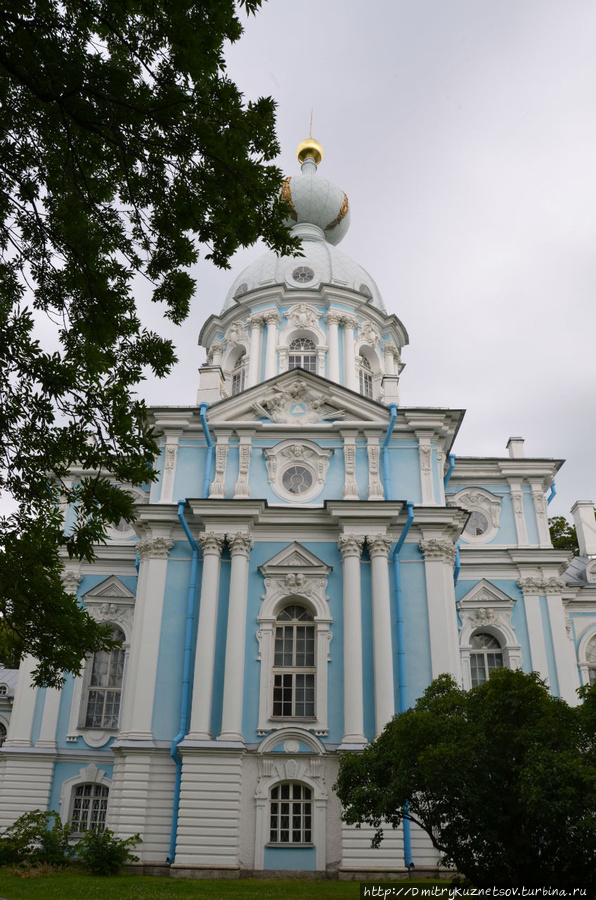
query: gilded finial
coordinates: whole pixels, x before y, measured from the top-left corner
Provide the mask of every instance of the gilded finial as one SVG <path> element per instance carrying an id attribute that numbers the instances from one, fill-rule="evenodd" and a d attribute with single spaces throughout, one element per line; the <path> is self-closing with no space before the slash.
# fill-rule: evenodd
<path id="1" fill-rule="evenodd" d="M 313 110 L 311 109 L 309 134 L 309 138 L 301 142 L 297 149 L 297 157 L 301 165 L 308 157 L 312 158 L 316 165 L 319 165 L 323 157 L 323 149 L 319 142 L 312 138 L 312 128 Z"/>

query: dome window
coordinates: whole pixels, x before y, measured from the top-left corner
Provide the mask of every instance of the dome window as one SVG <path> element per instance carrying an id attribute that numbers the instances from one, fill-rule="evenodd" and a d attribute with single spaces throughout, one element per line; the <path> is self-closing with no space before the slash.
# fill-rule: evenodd
<path id="1" fill-rule="evenodd" d="M 373 298 L 372 292 L 368 285 L 362 283 L 359 288 L 359 292 L 369 300 Z"/>
<path id="2" fill-rule="evenodd" d="M 362 396 L 372 399 L 373 397 L 373 377 L 371 364 L 367 357 L 362 352 L 359 357 L 359 391 Z"/>
<path id="3" fill-rule="evenodd" d="M 293 270 L 292 275 L 293 280 L 299 283 L 306 283 L 311 282 L 314 278 L 315 273 L 310 267 L 306 266 L 299 266 Z"/>
<path id="4" fill-rule="evenodd" d="M 289 348 L 288 369 L 302 368 L 309 372 L 316 373 L 316 346 L 312 340 L 305 338 L 300 338 L 291 342 Z"/>
<path id="5" fill-rule="evenodd" d="M 247 283 L 241 283 L 237 288 L 233 295 L 235 299 L 242 296 L 248 292 L 248 287 Z"/>
<path id="6" fill-rule="evenodd" d="M 246 363 L 245 353 L 242 353 L 238 358 L 234 366 L 232 373 L 232 396 L 237 395 L 245 389 L 246 377 L 246 372 L 245 361 Z"/>

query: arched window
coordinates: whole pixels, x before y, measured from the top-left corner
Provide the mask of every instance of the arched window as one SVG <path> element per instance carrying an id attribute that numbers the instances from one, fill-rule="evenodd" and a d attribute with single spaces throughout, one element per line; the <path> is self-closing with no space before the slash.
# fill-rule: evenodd
<path id="1" fill-rule="evenodd" d="M 3 745 L 6 739 L 7 735 L 7 731 L 6 727 L 4 723 L 0 722 L 0 747 Z"/>
<path id="2" fill-rule="evenodd" d="M 312 615 L 306 608 L 298 605 L 291 605 L 281 609 L 276 622 L 273 671 L 273 717 L 295 718 L 315 718 L 315 627 Z"/>
<path id="3" fill-rule="evenodd" d="M 482 632 L 473 635 L 470 641 L 471 650 L 470 655 L 471 679 L 472 687 L 485 683 L 493 670 L 503 667 L 503 655 L 502 648 L 498 640 L 491 634 Z"/>
<path id="4" fill-rule="evenodd" d="M 236 361 L 236 362 L 232 371 L 232 395 L 234 396 L 245 390 L 246 376 L 246 369 L 245 364 L 246 360 L 245 351 L 243 351 Z"/>
<path id="5" fill-rule="evenodd" d="M 292 341 L 289 347 L 288 369 L 302 368 L 310 372 L 316 373 L 316 346 L 312 340 L 307 338 L 300 338 Z"/>
<path id="6" fill-rule="evenodd" d="M 371 363 L 362 351 L 359 356 L 359 391 L 361 395 L 371 399 L 373 398 L 373 376 Z"/>
<path id="7" fill-rule="evenodd" d="M 305 785 L 294 782 L 286 782 L 274 786 L 271 790 L 270 813 L 270 827 L 269 842 L 273 844 L 312 844 L 312 790 Z"/>
<path id="8" fill-rule="evenodd" d="M 109 790 L 107 786 L 95 783 L 86 783 L 77 785 L 74 789 L 70 822 L 74 832 L 79 833 L 91 831 L 100 833 L 104 831 L 108 804 Z"/>
<path id="9" fill-rule="evenodd" d="M 99 651 L 94 654 L 88 686 L 86 710 L 84 728 L 114 729 L 118 727 L 121 699 L 125 651 L 122 647 L 109 651 Z M 114 639 L 123 642 L 125 637 L 121 630 L 116 629 L 112 632 Z"/>

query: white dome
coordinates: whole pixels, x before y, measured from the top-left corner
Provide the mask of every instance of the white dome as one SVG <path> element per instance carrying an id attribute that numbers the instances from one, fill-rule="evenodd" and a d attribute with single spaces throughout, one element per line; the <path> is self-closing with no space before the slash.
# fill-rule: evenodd
<path id="1" fill-rule="evenodd" d="M 283 285 L 290 290 L 317 289 L 323 284 L 347 288 L 360 294 L 376 309 L 385 312 L 384 305 L 376 283 L 366 270 L 332 245 L 323 240 L 303 240 L 302 249 L 303 257 L 280 257 L 273 251 L 269 251 L 250 265 L 236 278 L 229 291 L 224 305 L 223 312 L 242 301 L 243 297 L 250 292 L 274 285 Z"/>

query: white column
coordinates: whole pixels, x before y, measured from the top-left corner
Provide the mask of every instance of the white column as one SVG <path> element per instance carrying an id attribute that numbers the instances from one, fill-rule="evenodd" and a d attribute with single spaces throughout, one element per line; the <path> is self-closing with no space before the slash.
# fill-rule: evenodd
<path id="1" fill-rule="evenodd" d="M 224 680 L 222 723 L 218 741 L 242 741 L 242 722 L 244 674 L 245 642 L 249 557 L 253 542 L 247 534 L 238 533 L 226 535 L 231 555 L 231 567 Z"/>
<path id="2" fill-rule="evenodd" d="M 540 547 L 552 547 L 548 523 L 547 506 L 547 502 L 540 482 L 531 482 L 532 494 L 536 515 Z"/>
<path id="3" fill-rule="evenodd" d="M 253 316 L 247 320 L 251 328 L 249 365 L 248 372 L 248 387 L 254 386 L 260 382 L 261 362 L 262 329 L 263 321 L 260 316 Z"/>
<path id="4" fill-rule="evenodd" d="M 338 327 L 341 317 L 337 312 L 329 311 L 325 319 L 328 327 L 328 365 L 327 378 L 333 382 L 340 383 L 339 353 L 339 338 Z"/>
<path id="5" fill-rule="evenodd" d="M 357 326 L 357 318 L 350 316 L 344 316 L 342 319 L 343 333 L 343 352 L 344 386 L 358 393 L 358 386 L 356 374 L 354 330 Z"/>
<path id="6" fill-rule="evenodd" d="M 263 315 L 267 324 L 266 351 L 265 366 L 265 381 L 276 374 L 276 358 L 278 335 L 278 324 L 280 320 L 279 314 L 277 310 L 267 312 Z"/>
<path id="7" fill-rule="evenodd" d="M 37 689 L 32 684 L 32 673 L 36 666 L 37 660 L 33 657 L 28 655 L 23 658 L 20 665 L 14 701 L 5 747 L 31 747 L 31 735 L 37 695 Z"/>
<path id="8" fill-rule="evenodd" d="M 153 536 L 141 541 L 138 547 L 140 563 L 133 632 L 128 664 L 127 681 L 122 714 L 122 736 L 137 740 L 152 740 L 152 722 L 155 700 L 155 687 L 167 569 L 169 552 L 174 543 L 169 537 Z"/>
<path id="9" fill-rule="evenodd" d="M 562 599 L 558 590 L 565 589 L 566 585 L 558 577 L 546 580 L 546 594 L 548 611 L 550 623 L 560 696 L 570 705 L 578 705 L 580 701 L 576 692 L 580 685 L 579 676 L 573 643 L 569 639 L 566 628 L 565 613 Z"/>
<path id="10" fill-rule="evenodd" d="M 538 672 L 541 678 L 549 683 L 548 664 L 544 636 L 544 626 L 540 606 L 540 597 L 534 593 L 530 594 L 524 591 L 524 584 L 521 580 L 520 585 L 524 594 L 524 599 L 530 648 L 532 670 Z M 528 579 L 529 586 L 533 585 L 534 579 Z"/>
<path id="11" fill-rule="evenodd" d="M 519 546 L 528 546 L 528 540 L 526 522 L 525 518 L 523 493 L 521 487 L 521 482 L 509 480 L 510 490 L 517 536 Z"/>
<path id="12" fill-rule="evenodd" d="M 216 340 L 210 346 L 208 354 L 208 362 L 213 366 L 221 366 L 225 347 L 225 343 L 221 340 Z"/>
<path id="13" fill-rule="evenodd" d="M 203 553 L 203 565 L 200 606 L 195 661 L 191 718 L 191 728 L 188 737 L 195 740 L 209 740 L 211 736 L 211 716 L 214 673 L 214 667 L 221 552 L 226 537 L 221 533 L 201 533 L 199 537 Z"/>
<path id="14" fill-rule="evenodd" d="M 444 673 L 451 674 L 459 685 L 462 680 L 453 572 L 456 550 L 452 541 L 444 538 L 432 538 L 420 541 L 420 547 L 424 555 L 430 639 L 431 661 L 431 670 L 433 679 Z"/>
<path id="15" fill-rule="evenodd" d="M 173 494 L 175 478 L 177 457 L 179 442 L 179 433 L 169 433 L 166 438 L 164 453 L 165 457 L 160 496 L 160 503 L 170 503 L 174 502 Z"/>
<path id="16" fill-rule="evenodd" d="M 38 747 L 55 748 L 57 746 L 56 741 L 56 736 L 61 695 L 61 689 L 51 688 L 47 688 L 45 694 L 43 712 L 39 738 L 35 745 Z"/>
<path id="17" fill-rule="evenodd" d="M 592 556 L 596 555 L 596 518 L 594 514 L 594 504 L 590 501 L 577 501 L 573 506 L 571 510 L 574 520 L 579 545 L 580 555 L 585 555 Z"/>
<path id="18" fill-rule="evenodd" d="M 360 560 L 364 537 L 359 535 L 341 535 L 337 543 L 342 555 L 344 632 L 344 732 L 342 744 L 356 744 L 365 743 L 363 716 L 363 687 L 361 583 Z"/>
<path id="19" fill-rule="evenodd" d="M 393 663 L 388 557 L 391 541 L 387 535 L 368 535 L 366 539 L 371 559 L 374 675 L 375 721 L 375 735 L 379 735 L 395 713 Z"/>
<path id="20" fill-rule="evenodd" d="M 422 504 L 429 505 L 435 505 L 434 485 L 433 481 L 432 462 L 432 450 L 431 439 L 429 435 L 423 432 L 416 432 L 419 446 L 419 463 L 422 498 Z"/>
<path id="21" fill-rule="evenodd" d="M 395 348 L 393 346 L 385 345 L 384 350 L 384 368 L 385 374 L 390 375 L 396 375 L 394 350 Z"/>

